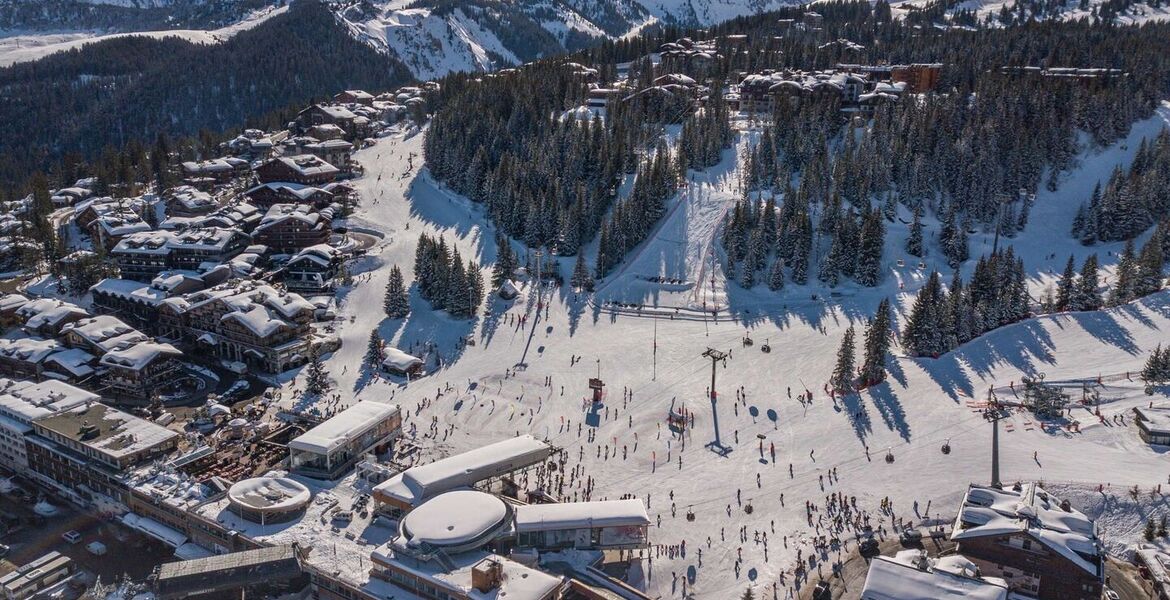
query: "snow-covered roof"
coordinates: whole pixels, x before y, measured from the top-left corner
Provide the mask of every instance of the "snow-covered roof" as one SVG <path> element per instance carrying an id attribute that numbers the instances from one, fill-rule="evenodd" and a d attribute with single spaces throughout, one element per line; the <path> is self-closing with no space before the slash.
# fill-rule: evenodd
<path id="1" fill-rule="evenodd" d="M 67 325 L 63 328 L 62 333 L 73 333 L 103 352 L 107 352 L 128 347 L 147 341 L 148 337 L 116 317 L 108 315 L 99 315 L 95 317 L 85 318 Z"/>
<path id="2" fill-rule="evenodd" d="M 944 600 L 949 598 L 975 600 L 1007 600 L 1008 588 L 1002 581 L 966 576 L 946 569 L 940 565 L 932 565 L 916 551 L 899 552 L 897 557 L 879 556 L 872 562 L 860 597 L 864 600 Z"/>
<path id="3" fill-rule="evenodd" d="M 1170 435 L 1170 407 L 1158 406 L 1143 407 L 1137 406 L 1134 410 L 1142 427 L 1153 433 L 1161 435 Z"/>
<path id="4" fill-rule="evenodd" d="M 25 324 L 28 329 L 37 329 L 43 326 L 54 326 L 74 317 L 83 316 L 87 316 L 88 312 L 78 306 L 68 303 L 61 303 L 36 314 L 28 319 Z"/>
<path id="5" fill-rule="evenodd" d="M 1029 535 L 1085 571 L 1097 575 L 1101 568 L 1103 551 L 1096 537 L 1095 525 L 1088 517 L 1033 483 L 1019 485 L 1020 490 L 971 485 L 962 503 L 951 538 L 956 541 L 987 536 L 999 536 L 1019 533 Z"/>
<path id="6" fill-rule="evenodd" d="M 403 518 L 401 530 L 405 539 L 397 541 L 411 547 L 418 547 L 426 544 L 443 547 L 460 546 L 466 547 L 468 543 L 479 540 L 485 543 L 492 540 L 489 534 L 504 527 L 508 511 L 507 505 L 497 496 L 476 490 L 456 490 L 440 494 L 422 504 Z"/>
<path id="7" fill-rule="evenodd" d="M 517 507 L 515 513 L 516 530 L 520 533 L 535 531 L 611 527 L 644 526 L 651 522 L 643 502 L 637 499 L 524 505 Z"/>
<path id="8" fill-rule="evenodd" d="M 405 371 L 415 366 L 423 364 L 423 360 L 394 347 L 388 346 L 384 350 L 385 357 L 382 362 L 383 367 L 391 368 L 396 370 Z"/>
<path id="9" fill-rule="evenodd" d="M 327 266 L 340 255 L 340 252 L 335 248 L 326 244 L 317 244 L 305 248 L 296 254 L 289 260 L 289 264 L 295 263 L 301 260 L 310 260 L 323 266 Z"/>
<path id="10" fill-rule="evenodd" d="M 91 365 L 95 358 L 93 355 L 79 348 L 72 348 L 51 355 L 45 359 L 45 365 L 54 364 L 75 377 L 84 377 L 93 373 L 94 369 Z"/>
<path id="11" fill-rule="evenodd" d="M 101 365 L 123 368 L 133 370 L 141 370 L 158 358 L 164 356 L 182 356 L 182 352 L 170 344 L 151 342 L 142 342 L 128 347 L 112 350 L 103 355 L 100 361 Z"/>
<path id="12" fill-rule="evenodd" d="M 72 439 L 116 460 L 161 445 L 182 435 L 146 420 L 99 403 L 88 403 L 35 420 L 36 424 L 66 438 Z M 86 426 L 94 428 L 92 433 L 83 435 L 81 431 Z"/>
<path id="13" fill-rule="evenodd" d="M 50 379 L 37 383 L 0 378 L 0 413 L 24 423 L 100 400 L 100 396 L 60 381 Z"/>
<path id="14" fill-rule="evenodd" d="M 352 439 L 359 438 L 366 432 L 399 413 L 399 406 L 372 400 L 368 400 L 356 403 L 289 442 L 288 448 L 322 454 L 327 454 L 340 447 Z"/>
<path id="15" fill-rule="evenodd" d="M 18 310 L 18 309 L 29 301 L 27 297 L 17 293 L 10 293 L 0 297 L 0 312 L 5 312 Z"/>
<path id="16" fill-rule="evenodd" d="M 322 193 L 332 195 L 331 192 L 321 188 L 289 182 L 270 182 L 253 187 L 243 193 L 249 196 L 263 188 L 276 192 L 282 192 L 297 198 L 303 201 L 306 201 L 316 194 Z"/>
<path id="17" fill-rule="evenodd" d="M 10 360 L 28 363 L 40 363 L 52 354 L 63 349 L 62 343 L 52 339 L 28 338 L 18 339 L 0 339 L 0 356 Z"/>
<path id="18" fill-rule="evenodd" d="M 254 234 L 258 234 L 266 229 L 290 220 L 296 220 L 302 222 L 305 226 L 312 228 L 322 224 L 322 219 L 320 214 L 307 205 L 301 204 L 297 205 L 284 203 L 275 203 L 268 210 L 255 230 Z"/>
<path id="19" fill-rule="evenodd" d="M 507 473 L 540 463 L 551 455 L 552 447 L 530 435 L 525 434 L 421 466 L 411 468 L 376 486 L 374 494 L 385 500 L 390 500 L 414 506 L 440 493 L 463 487 L 469 487 L 482 480 Z"/>
<path id="20" fill-rule="evenodd" d="M 314 155 L 303 155 L 295 157 L 281 157 L 272 160 L 279 161 L 302 176 L 325 175 L 334 175 L 340 172 L 339 169 L 320 158 Z"/>
<path id="21" fill-rule="evenodd" d="M 309 502 L 311 495 L 309 490 L 305 485 L 286 477 L 272 477 L 266 476 L 241 480 L 230 487 L 227 493 L 232 503 L 254 511 L 269 512 L 277 512 L 294 510 L 303 507 Z"/>

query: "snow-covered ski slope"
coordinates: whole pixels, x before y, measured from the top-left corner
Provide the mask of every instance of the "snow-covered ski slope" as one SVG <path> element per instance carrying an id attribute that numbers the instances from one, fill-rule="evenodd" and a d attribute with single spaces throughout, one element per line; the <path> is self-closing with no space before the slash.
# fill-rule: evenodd
<path id="1" fill-rule="evenodd" d="M 279 7 L 269 7 L 253 12 L 239 22 L 214 30 L 191 30 L 185 29 L 124 33 L 104 34 L 89 32 L 45 33 L 0 37 L 0 68 L 21 62 L 34 61 L 54 53 L 80 48 L 88 44 L 119 37 L 134 36 L 157 38 L 177 38 L 198 44 L 214 44 L 223 42 L 239 32 L 255 27 L 271 18 L 287 11 L 288 5 Z"/>
<path id="2" fill-rule="evenodd" d="M 693 577 L 688 589 L 697 598 L 736 598 L 752 579 L 764 591 L 784 573 L 790 586 L 797 549 L 810 553 L 804 501 L 823 504 L 827 492 L 845 492 L 889 531 L 889 517 L 877 513 L 881 497 L 890 496 L 899 517 L 918 520 L 910 506 L 917 500 L 928 517 L 949 520 L 967 483 L 988 480 L 990 431 L 977 406 L 992 385 L 1009 400 L 1022 375 L 1044 373 L 1050 382 L 1119 374 L 1101 390 L 1103 416 L 1112 417 L 1149 402 L 1170 403 L 1164 389 L 1151 399 L 1123 374 L 1140 370 L 1148 352 L 1170 331 L 1170 291 L 1108 311 L 1043 316 L 992 332 L 939 359 L 894 358 L 889 382 L 836 402 L 823 392 L 844 327 L 868 317 L 881 297 L 894 296 L 903 307 L 913 298 L 910 289 L 899 292 L 894 270 L 880 289 L 844 289 L 844 296 L 811 302 L 812 287 L 789 287 L 779 296 L 720 283 L 737 320 L 693 318 L 665 309 L 657 319 L 608 310 L 565 289 L 543 289 L 539 314 L 536 290 L 529 285 L 513 303 L 492 298 L 475 322 L 451 320 L 412 296 L 413 313 L 404 320 L 386 320 L 380 307 L 390 265 L 399 264 L 409 278 L 418 234 L 442 235 L 464 255 L 487 265 L 494 259 L 494 231 L 477 206 L 445 190 L 420 170 L 423 131 L 398 132 L 355 154 L 367 174 L 356 183 L 363 200 L 350 225 L 379 230 L 386 236 L 353 270 L 359 283 L 342 293 L 342 348 L 326 360 L 341 406 L 369 398 L 401 403 L 428 460 L 528 432 L 566 448 L 571 468 L 579 463 L 595 482 L 594 499 L 631 493 L 649 500 L 654 544 L 686 544 L 686 554 L 655 556 L 650 570 L 635 577 L 653 596 L 678 597 L 682 589 L 671 573 Z M 1167 512 L 1165 502 L 1128 503 L 1125 486 L 1164 484 L 1170 469 L 1163 452 L 1141 443 L 1130 418 L 1125 426 L 1099 422 L 1086 408 L 1075 408 L 1079 432 L 1039 422 L 1029 414 L 1013 414 L 1001 432 L 1004 480 L 1041 479 L 1080 501 L 1109 507 L 1102 534 L 1115 552 L 1135 544 L 1148 511 Z M 722 205 L 736 197 L 732 162 L 750 134 L 744 134 L 718 167 L 696 174 L 652 240 L 635 252 L 603 294 L 629 293 L 650 304 L 656 294 L 632 273 L 650 269 L 691 277 L 705 252 L 698 240 L 715 234 Z M 1054 193 L 1041 192 L 1027 232 L 1010 242 L 1024 255 L 1038 290 L 1069 253 L 1098 252 L 1109 266 L 1119 245 L 1082 248 L 1067 235 L 1071 215 L 1097 180 L 1131 159 L 1139 141 L 1165 126 L 1166 112 L 1136 125 L 1128 138 L 1101 152 L 1090 152 Z M 378 377 L 361 364 L 372 328 L 398 348 L 432 342 L 442 358 L 443 368 L 410 384 Z M 733 449 L 724 457 L 703 448 L 712 438 L 711 404 L 705 399 L 712 364 L 700 354 L 709 347 L 731 351 L 731 359 L 717 369 L 722 440 Z M 607 407 L 581 430 L 586 382 L 599 371 L 607 387 Z M 683 442 L 671 438 L 663 421 L 672 404 L 696 411 L 696 426 Z M 293 394 L 302 379 L 286 383 L 282 403 L 306 407 Z M 769 531 L 768 558 L 751 537 L 754 530 Z M 990 247 L 990 235 L 972 236 L 973 257 Z M 425 436 L 433 416 L 452 435 Z M 794 399 L 808 388 L 815 399 L 806 407 Z M 821 478 L 835 467 L 840 481 L 821 484 Z M 686 289 L 661 300 L 687 302 Z M 755 510 L 749 515 L 736 500 L 737 491 Z M 744 558 L 738 578 L 733 567 L 739 547 Z M 740 544 L 737 530 L 748 527 L 748 541 Z M 623 402 L 623 389 L 633 390 L 633 401 Z M 697 515 L 692 523 L 683 518 L 689 508 Z M 917 268 L 906 279 L 916 286 Z M 952 453 L 939 451 L 949 439 Z M 755 344 L 740 343 L 746 332 Z M 895 462 L 882 460 L 888 448 Z"/>
<path id="3" fill-rule="evenodd" d="M 981 23 L 990 16 L 994 23 L 1005 6 L 1010 10 L 1014 10 L 1018 0 L 964 0 L 947 9 L 948 15 L 961 11 L 973 11 Z M 1163 6 L 1155 8 L 1146 3 L 1136 3 L 1115 18 L 1115 23 L 1122 25 L 1140 24 L 1150 22 L 1170 20 L 1170 8 Z M 1066 2 L 1057 12 L 1054 18 L 1067 21 L 1092 18 L 1092 12 L 1098 5 L 1103 4 L 1105 0 L 1090 0 L 1083 9 L 1078 2 Z M 915 9 L 926 7 L 935 3 L 930 0 L 895 0 L 889 4 L 895 17 L 902 17 Z"/>

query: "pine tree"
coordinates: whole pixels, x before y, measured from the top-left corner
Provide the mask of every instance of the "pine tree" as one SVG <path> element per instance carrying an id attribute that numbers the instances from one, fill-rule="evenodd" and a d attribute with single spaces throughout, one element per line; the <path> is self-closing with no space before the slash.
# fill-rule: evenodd
<path id="1" fill-rule="evenodd" d="M 854 387 L 855 343 L 854 339 L 855 335 L 855 328 L 851 325 L 846 331 L 837 354 L 837 362 L 830 381 L 831 387 L 838 392 L 845 393 L 853 391 Z"/>
<path id="2" fill-rule="evenodd" d="M 587 292 L 591 292 L 594 284 L 589 268 L 584 258 L 583 253 L 578 253 L 570 282 L 571 286 L 579 290 Z"/>
<path id="3" fill-rule="evenodd" d="M 869 287 L 875 287 L 880 281 L 885 228 L 879 212 L 875 211 L 867 215 L 860 234 L 860 244 L 857 254 L 857 265 L 855 277 L 859 284 Z"/>
<path id="4" fill-rule="evenodd" d="M 1143 247 L 1137 261 L 1136 274 L 1134 288 L 1135 297 L 1142 297 L 1158 291 L 1162 288 L 1164 277 L 1164 261 L 1162 233 L 1159 229 Z"/>
<path id="5" fill-rule="evenodd" d="M 1170 353 L 1170 350 L 1164 352 L 1160 343 L 1158 344 L 1148 358 L 1141 373 L 1141 378 L 1147 382 L 1160 382 L 1165 380 L 1168 374 L 1163 371 L 1163 366 L 1167 361 L 1163 354 Z"/>
<path id="6" fill-rule="evenodd" d="M 912 256 L 919 257 L 923 257 L 923 225 L 921 219 L 921 208 L 915 210 L 913 219 L 906 242 L 906 252 Z"/>
<path id="7" fill-rule="evenodd" d="M 1134 298 L 1137 273 L 1137 267 L 1133 239 L 1127 241 L 1119 260 L 1113 288 L 1109 291 L 1108 306 L 1116 306 L 1128 302 Z"/>
<path id="8" fill-rule="evenodd" d="M 497 247 L 497 258 L 492 270 L 491 284 L 493 288 L 497 288 L 505 281 L 511 279 L 515 270 L 518 265 L 517 260 L 509 242 L 505 236 L 497 235 L 496 239 Z"/>
<path id="9" fill-rule="evenodd" d="M 306 385 L 305 390 L 307 394 L 314 396 L 318 396 L 328 390 L 330 386 L 329 377 L 320 357 L 318 349 L 310 344 L 309 349 L 309 362 L 306 371 Z"/>
<path id="10" fill-rule="evenodd" d="M 374 366 L 380 364 L 383 358 L 383 353 L 384 343 L 377 329 L 371 331 L 368 344 L 367 351 L 364 358 L 367 363 Z"/>
<path id="11" fill-rule="evenodd" d="M 1077 286 L 1070 304 L 1071 310 L 1080 311 L 1097 310 L 1101 308 L 1103 302 L 1099 291 L 1098 264 L 1097 255 L 1093 254 L 1086 258 L 1082 266 Z"/>
<path id="12" fill-rule="evenodd" d="M 785 283 L 784 268 L 783 270 L 784 262 L 782 258 L 777 257 L 773 262 L 770 270 L 767 285 L 770 291 L 778 291 L 782 289 Z"/>
<path id="13" fill-rule="evenodd" d="M 885 379 L 886 373 L 885 365 L 890 343 L 890 329 L 891 325 L 890 304 L 888 299 L 883 299 L 879 304 L 877 311 L 865 334 L 863 363 L 860 374 L 861 386 L 866 387 L 880 383 Z"/>
<path id="14" fill-rule="evenodd" d="M 939 317 L 943 309 L 944 296 L 938 272 L 932 272 L 927 282 L 919 292 L 903 330 L 902 343 L 908 353 L 915 356 L 936 356 L 948 351 L 942 335 L 943 320 Z"/>
<path id="15" fill-rule="evenodd" d="M 409 297 L 406 289 L 401 271 L 397 265 L 394 265 L 391 270 L 385 293 L 384 304 L 384 310 L 387 316 L 392 319 L 404 318 L 409 315 L 410 310 Z"/>
<path id="16" fill-rule="evenodd" d="M 1074 257 L 1070 254 L 1063 273 L 1058 283 L 1056 296 L 1054 304 L 1055 310 L 1060 311 L 1068 310 L 1072 299 L 1076 284 L 1076 273 Z"/>

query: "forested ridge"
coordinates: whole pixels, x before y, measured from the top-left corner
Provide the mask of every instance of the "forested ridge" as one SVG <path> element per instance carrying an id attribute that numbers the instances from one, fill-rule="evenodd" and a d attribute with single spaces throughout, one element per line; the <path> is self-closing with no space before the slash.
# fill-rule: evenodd
<path id="1" fill-rule="evenodd" d="M 131 141 L 150 144 L 158 135 L 189 136 L 204 130 L 216 132 L 244 125 L 278 109 L 299 106 L 348 88 L 389 89 L 411 80 L 408 72 L 393 59 L 352 38 L 323 4 L 309 0 L 294 2 L 289 11 L 217 45 L 199 45 L 176 39 L 118 38 L 51 55 L 44 59 L 0 69 L 0 120 L 8 125 L 8 134 L 0 139 L 0 180 L 19 185 L 31 170 L 48 168 L 62 161 L 73 163 L 94 159 L 106 148 L 120 150 Z"/>

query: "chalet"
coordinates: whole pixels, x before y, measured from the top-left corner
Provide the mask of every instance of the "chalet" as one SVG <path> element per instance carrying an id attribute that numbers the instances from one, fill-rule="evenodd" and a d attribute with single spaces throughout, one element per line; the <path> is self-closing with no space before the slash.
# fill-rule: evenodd
<path id="1" fill-rule="evenodd" d="M 112 249 L 109 256 L 117 262 L 124 278 L 140 281 L 149 281 L 162 272 L 168 270 L 197 270 L 206 263 L 219 264 L 226 262 L 243 251 L 250 242 L 249 236 L 237 230 L 209 227 L 174 232 L 163 230 L 152 231 L 127 237 Z"/>
<path id="2" fill-rule="evenodd" d="M 44 337 L 54 337 L 59 334 L 64 326 L 89 316 L 88 312 L 73 304 L 54 299 L 45 298 L 28 302 L 17 311 L 18 316 L 24 321 L 23 328 L 27 333 Z"/>
<path id="3" fill-rule="evenodd" d="M 1072 508 L 1068 501 L 1059 499 L 1034 483 L 1017 484 L 1011 489 L 970 485 L 960 507 L 951 538 L 957 545 L 956 552 L 970 559 L 984 574 L 1006 580 L 1012 594 L 1043 600 L 1097 600 L 1102 597 L 1105 575 L 1105 552 L 1097 537 L 1095 524 L 1084 514 Z"/>
<path id="4" fill-rule="evenodd" d="M 149 341 L 147 336 L 114 316 L 106 315 L 92 316 L 67 325 L 61 332 L 62 339 L 68 347 L 82 349 L 96 356 L 100 356 L 112 351 L 131 347 Z"/>
<path id="5" fill-rule="evenodd" d="M 343 140 L 347 135 L 347 131 L 338 126 L 330 123 L 316 125 L 308 129 L 305 136 L 299 136 L 295 139 L 298 150 L 303 151 L 308 145 L 325 141 Z M 289 148 L 287 142 L 285 148 Z"/>
<path id="6" fill-rule="evenodd" d="M 41 381 L 44 370 L 44 362 L 53 354 L 64 350 L 64 346 L 58 341 L 51 339 L 30 338 L 14 339 L 0 339 L 0 374 L 9 377 Z"/>
<path id="7" fill-rule="evenodd" d="M 328 183 L 336 179 L 340 172 L 338 168 L 318 157 L 313 155 L 304 155 L 295 157 L 282 157 L 270 160 L 257 167 L 255 171 L 258 181 L 263 184 L 275 182 L 288 182 L 305 185 L 320 185 Z"/>
<path id="8" fill-rule="evenodd" d="M 371 94 L 362 90 L 347 90 L 337 94 L 333 98 L 334 102 L 341 104 L 360 104 L 368 106 L 372 106 L 376 98 Z"/>
<path id="9" fill-rule="evenodd" d="M 283 132 L 270 136 L 257 129 L 246 129 L 242 134 L 227 142 L 226 146 L 229 151 L 238 156 L 254 159 L 261 159 L 268 158 L 272 153 L 276 145 L 287 133 Z"/>
<path id="10" fill-rule="evenodd" d="M 159 324 L 161 334 L 195 348 L 210 352 L 223 359 L 242 362 L 263 371 L 276 373 L 304 364 L 307 360 L 315 307 L 298 294 L 279 291 L 272 287 L 247 280 L 233 280 L 218 286 L 183 296 L 165 299 L 160 307 Z"/>
<path id="11" fill-rule="evenodd" d="M 166 215 L 174 217 L 195 217 L 209 214 L 220 208 L 211 195 L 206 192 L 198 190 L 190 186 L 178 186 L 167 190 L 165 195 L 166 205 Z"/>
<path id="12" fill-rule="evenodd" d="M 318 244 L 305 248 L 292 257 L 285 265 L 283 269 L 283 281 L 286 288 L 293 291 L 309 293 L 317 293 L 331 291 L 334 286 L 333 280 L 337 275 L 341 262 L 340 253 L 334 248 L 326 244 Z"/>
<path id="13" fill-rule="evenodd" d="M 28 298 L 18 293 L 10 293 L 0 297 L 0 328 L 6 328 L 17 324 L 20 320 L 17 315 L 18 310 L 29 301 Z"/>
<path id="14" fill-rule="evenodd" d="M 79 202 L 88 198 L 92 195 L 92 190 L 86 188 L 73 186 L 60 189 L 54 191 L 51 196 L 51 200 L 56 207 L 72 206 Z"/>
<path id="15" fill-rule="evenodd" d="M 116 199 L 104 197 L 102 198 L 91 198 L 75 206 L 74 213 L 74 223 L 83 231 L 87 231 L 94 241 L 95 247 L 100 246 L 108 250 L 112 248 L 124 237 L 131 234 L 150 230 L 151 226 L 142 217 L 151 209 L 149 203 L 140 198 L 132 199 Z"/>
<path id="16" fill-rule="evenodd" d="M 273 204 L 252 234 L 255 242 L 266 246 L 273 251 L 279 253 L 294 253 L 308 247 L 328 243 L 331 232 L 330 220 L 332 211 L 327 209 L 325 214 L 316 212 L 309 205 Z"/>
<path id="17" fill-rule="evenodd" d="M 348 169 L 353 151 L 354 146 L 349 142 L 339 139 L 334 140 L 327 140 L 305 146 L 306 152 L 324 160 L 326 162 L 339 168 L 344 170 Z"/>
<path id="18" fill-rule="evenodd" d="M 46 358 L 43 363 L 43 377 L 56 379 L 73 384 L 81 384 L 92 378 L 97 372 L 97 357 L 79 348 L 70 348 L 55 353 Z"/>
<path id="19" fill-rule="evenodd" d="M 317 125 L 327 124 L 336 125 L 345 131 L 350 136 L 358 136 L 358 115 L 343 106 L 315 104 L 297 113 L 295 123 L 300 132 L 304 132 Z"/>
<path id="20" fill-rule="evenodd" d="M 144 342 L 105 353 L 98 363 L 106 369 L 102 382 L 115 395 L 144 400 L 149 399 L 172 382 L 182 367 L 178 359 L 183 354 L 172 345 L 153 342 Z"/>
<path id="21" fill-rule="evenodd" d="M 226 183 L 235 177 L 245 175 L 250 169 L 250 164 L 245 160 L 233 157 L 228 157 L 202 161 L 193 161 L 183 162 L 181 166 L 183 171 L 184 180 L 189 182 L 196 181 L 210 181 L 216 184 Z"/>

